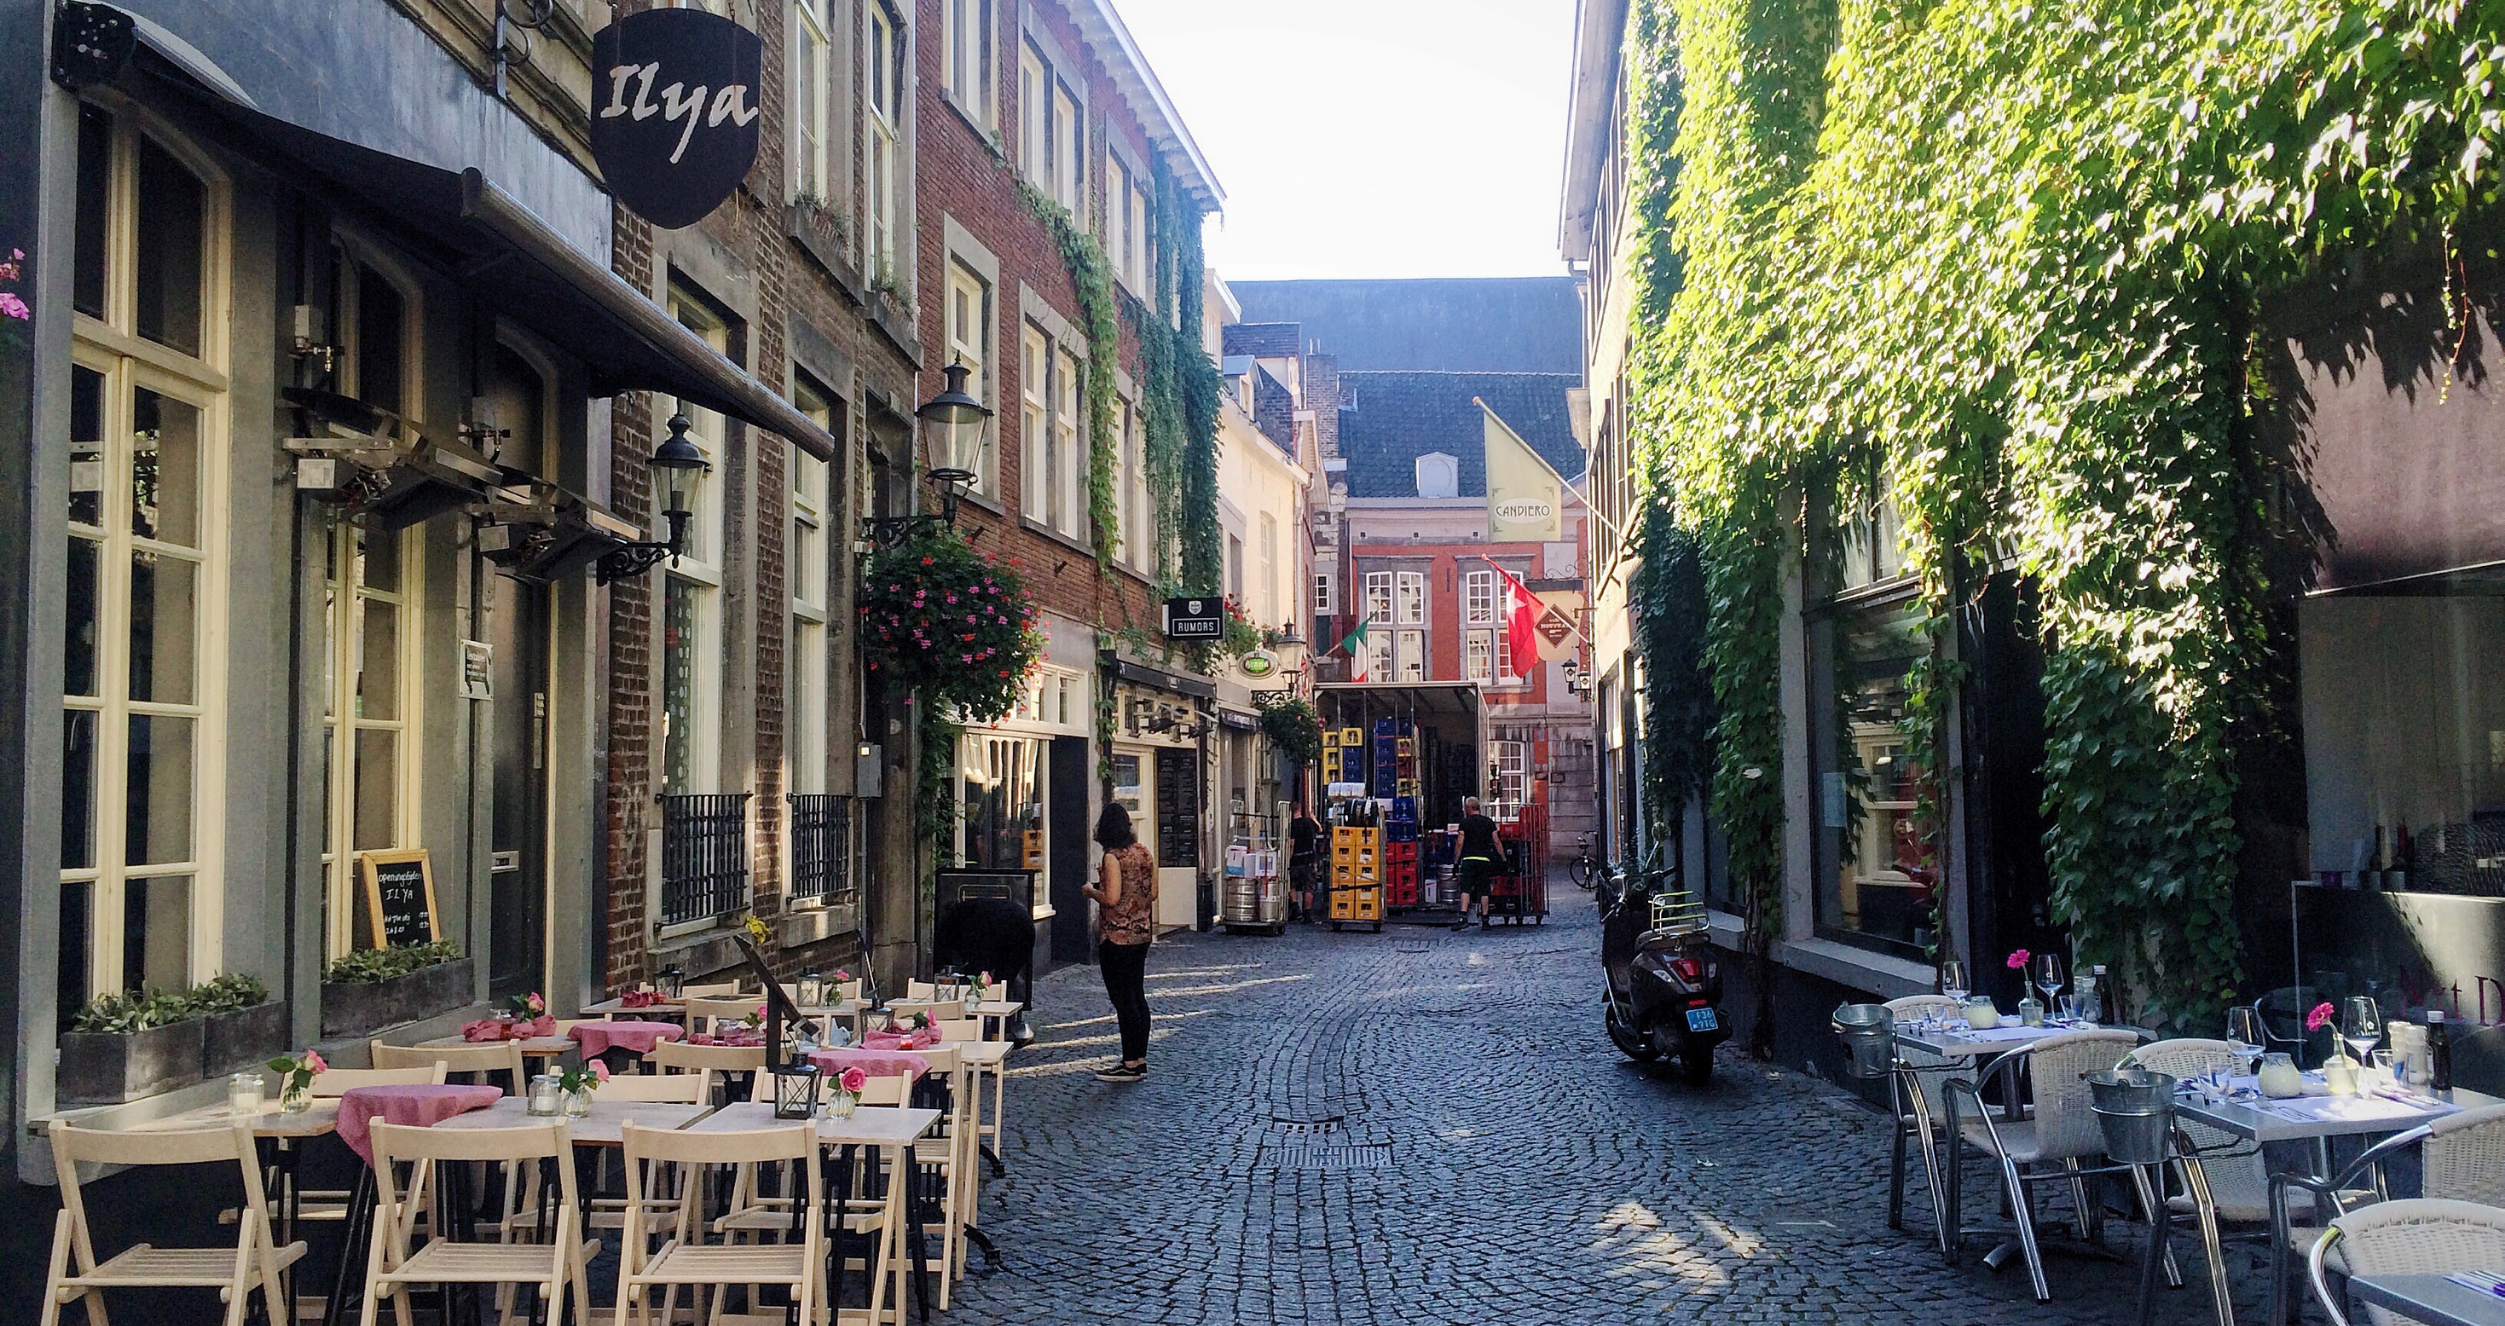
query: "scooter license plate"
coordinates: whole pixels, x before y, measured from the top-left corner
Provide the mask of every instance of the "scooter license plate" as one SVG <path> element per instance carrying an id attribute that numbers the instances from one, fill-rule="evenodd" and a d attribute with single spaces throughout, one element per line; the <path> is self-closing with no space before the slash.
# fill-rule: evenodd
<path id="1" fill-rule="evenodd" d="M 1687 1009 L 1686 1014 L 1688 1024 L 1691 1031 L 1704 1032 L 1715 1030 L 1717 1026 L 1716 1011 L 1709 1007 Z"/>

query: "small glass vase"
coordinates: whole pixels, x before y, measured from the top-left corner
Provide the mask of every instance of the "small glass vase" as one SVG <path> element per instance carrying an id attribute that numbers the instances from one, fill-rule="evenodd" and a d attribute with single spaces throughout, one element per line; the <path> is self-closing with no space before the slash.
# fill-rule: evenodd
<path id="1" fill-rule="evenodd" d="M 2323 1067 L 2324 1083 L 2328 1093 L 2335 1096 L 2356 1094 L 2359 1087 L 2358 1064 L 2352 1058 L 2342 1055 L 2327 1060 Z"/>
<path id="2" fill-rule="evenodd" d="M 852 1117 L 859 1103 L 859 1094 L 837 1090 L 827 1093 L 827 1110 L 829 1118 L 846 1119 Z"/>
<path id="3" fill-rule="evenodd" d="M 2304 1095 L 2304 1086 L 2301 1074 L 2288 1053 L 2270 1053 L 2263 1056 L 2257 1072 L 2257 1087 L 2265 1098 L 2278 1099 L 2289 1099 Z"/>
<path id="4" fill-rule="evenodd" d="M 311 1074 L 290 1074 L 284 1077 L 280 1098 L 279 1109 L 282 1114 L 300 1114 L 309 1110 L 313 1099 Z"/>
<path id="5" fill-rule="evenodd" d="M 528 1115 L 536 1117 L 555 1117 L 562 1110 L 562 1095 L 555 1074 L 543 1074 L 535 1075 L 531 1080 L 525 1108 Z"/>
<path id="6" fill-rule="evenodd" d="M 592 1112 L 592 1096 L 590 1090 L 580 1090 L 565 1094 L 565 1114 L 570 1117 L 586 1117 Z"/>
<path id="7" fill-rule="evenodd" d="M 2020 1025 L 2031 1027 L 2042 1026 L 2044 1019 L 2044 1005 L 2036 996 L 2030 994 L 2019 1000 L 2018 1013 Z"/>

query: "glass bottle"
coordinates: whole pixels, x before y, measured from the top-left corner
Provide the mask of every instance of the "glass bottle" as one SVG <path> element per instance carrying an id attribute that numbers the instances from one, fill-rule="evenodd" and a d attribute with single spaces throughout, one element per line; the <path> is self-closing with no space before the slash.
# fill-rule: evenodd
<path id="1" fill-rule="evenodd" d="M 2034 993 L 2030 992 L 2019 1001 L 2018 1012 L 2020 1023 L 2024 1026 L 2041 1026 L 2044 1021 L 2044 1004 Z"/>
<path id="2" fill-rule="evenodd" d="M 2103 1019 L 2101 992 L 2104 969 L 2103 965 L 2096 965 L 2088 975 L 2074 977 L 2074 990 L 2077 1000 L 2080 1019 L 2089 1023 L 2101 1023 Z"/>
<path id="3" fill-rule="evenodd" d="M 2429 1009 L 2426 1016 L 2430 1087 L 2437 1092 L 2451 1091 L 2453 1085 L 2453 1066 L 2448 1032 L 2441 1009 Z"/>

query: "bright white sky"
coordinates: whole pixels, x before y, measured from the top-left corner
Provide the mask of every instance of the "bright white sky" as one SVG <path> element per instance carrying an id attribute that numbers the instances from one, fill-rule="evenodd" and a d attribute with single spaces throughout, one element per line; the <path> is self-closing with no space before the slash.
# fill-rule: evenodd
<path id="1" fill-rule="evenodd" d="M 1229 279 L 1560 275 L 1556 238 L 1575 0 L 1115 0 L 1121 13 L 1228 194 L 1224 217 L 1210 225 L 1210 263 Z"/>

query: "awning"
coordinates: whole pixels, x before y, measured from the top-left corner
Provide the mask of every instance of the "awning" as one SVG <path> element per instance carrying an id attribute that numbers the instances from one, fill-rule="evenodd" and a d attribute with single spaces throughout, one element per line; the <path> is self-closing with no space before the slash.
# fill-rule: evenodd
<path id="1" fill-rule="evenodd" d="M 488 308 L 584 363 L 594 396 L 642 389 L 678 396 L 782 436 L 822 460 L 837 457 L 836 440 L 772 388 L 720 353 L 594 257 L 577 249 L 476 168 L 456 172 L 394 156 L 303 128 L 237 102 L 221 83 L 205 82 L 178 53 L 160 49 L 151 33 L 141 31 L 140 50 L 117 81 L 124 87 L 159 102 L 178 98 L 221 126 L 234 149 L 264 161 L 289 181 L 316 193 L 445 273 Z"/>

